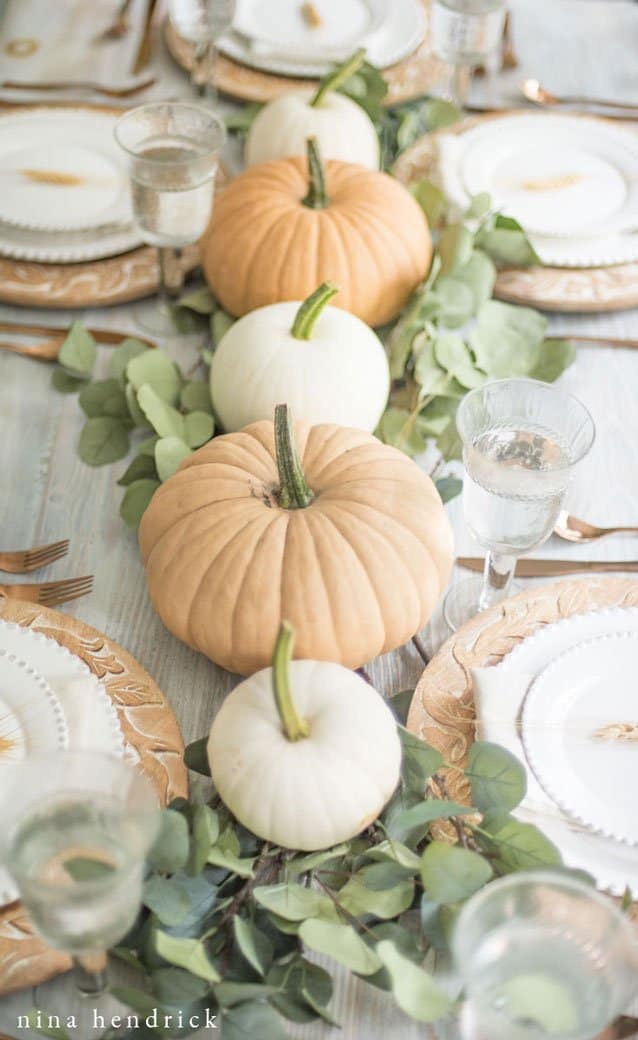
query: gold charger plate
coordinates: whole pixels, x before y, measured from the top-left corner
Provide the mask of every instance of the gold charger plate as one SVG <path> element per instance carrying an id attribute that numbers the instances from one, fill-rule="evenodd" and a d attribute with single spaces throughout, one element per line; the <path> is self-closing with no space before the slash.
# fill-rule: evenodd
<path id="1" fill-rule="evenodd" d="M 116 708 L 127 744 L 138 754 L 140 763 L 154 784 L 162 805 L 188 793 L 188 775 L 183 759 L 184 745 L 177 720 L 169 703 L 151 677 L 133 657 L 109 637 L 79 620 L 46 608 L 6 598 L 0 601 L 0 618 L 28 627 L 51 638 L 80 658 L 103 683 Z M 33 933 L 27 916 L 18 902 L 0 910 L 0 995 L 39 984 L 69 969 L 70 961 L 66 956 L 45 946 Z"/>
<path id="2" fill-rule="evenodd" d="M 546 266 L 526 268 L 510 268 L 499 271 L 493 295 L 501 300 L 557 312 L 597 312 L 627 309 L 638 305 L 638 262 L 595 268 L 563 268 Z M 424 136 L 398 158 L 393 168 L 394 175 L 405 184 L 431 175 L 437 159 L 437 139 L 440 133 L 461 134 L 477 126 L 506 114 L 529 114 L 529 109 L 512 109 L 505 113 L 491 113 L 465 118 L 447 129 Z"/>

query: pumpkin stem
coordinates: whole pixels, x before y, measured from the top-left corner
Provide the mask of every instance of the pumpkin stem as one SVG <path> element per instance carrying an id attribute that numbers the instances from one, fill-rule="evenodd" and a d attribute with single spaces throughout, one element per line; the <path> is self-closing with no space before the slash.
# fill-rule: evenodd
<path id="1" fill-rule="evenodd" d="M 279 492 L 279 503 L 282 508 L 287 509 L 304 508 L 310 504 L 314 498 L 314 493 L 307 485 L 297 450 L 295 440 L 291 414 L 286 404 L 280 404 L 275 407 L 274 430 L 276 457 L 280 483 Z"/>
<path id="2" fill-rule="evenodd" d="M 360 48 L 349 58 L 323 79 L 318 89 L 310 103 L 310 107 L 320 107 L 327 94 L 338 89 L 341 86 L 358 70 L 365 60 L 366 54 L 365 48 Z"/>
<path id="3" fill-rule="evenodd" d="M 310 732 L 308 721 L 299 715 L 294 701 L 290 684 L 289 666 L 291 661 L 295 638 L 293 627 L 286 621 L 282 621 L 275 645 L 272 662 L 273 676 L 273 691 L 284 734 L 289 741 L 295 741 L 307 737 Z"/>
<path id="4" fill-rule="evenodd" d="M 327 207 L 329 202 L 326 185 L 324 169 L 316 138 L 312 137 L 307 139 L 307 151 L 309 186 L 308 194 L 302 199 L 302 204 L 313 209 L 322 209 Z"/>
<path id="5" fill-rule="evenodd" d="M 316 322 L 326 305 L 340 291 L 334 282 L 324 282 L 301 304 L 296 314 L 290 334 L 297 339 L 306 340 L 311 339 Z"/>

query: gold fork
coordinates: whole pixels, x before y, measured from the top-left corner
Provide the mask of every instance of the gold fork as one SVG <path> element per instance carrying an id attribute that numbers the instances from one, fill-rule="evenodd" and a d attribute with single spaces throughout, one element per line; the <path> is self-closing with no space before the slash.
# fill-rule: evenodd
<path id="1" fill-rule="evenodd" d="M 0 552 L 0 570 L 10 573 L 18 574 L 31 572 L 46 566 L 65 556 L 69 547 L 69 539 L 22 551 L 16 551 Z"/>
<path id="2" fill-rule="evenodd" d="M 39 584 L 22 584 L 0 585 L 0 597 L 5 596 L 11 599 L 32 602 L 51 607 L 72 600 L 82 597 L 91 591 L 93 584 L 93 575 L 77 578 L 67 579 Z"/>

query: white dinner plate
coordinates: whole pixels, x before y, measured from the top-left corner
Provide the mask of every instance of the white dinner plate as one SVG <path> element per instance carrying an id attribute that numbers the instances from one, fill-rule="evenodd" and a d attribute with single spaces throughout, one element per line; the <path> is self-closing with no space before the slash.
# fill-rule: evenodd
<path id="1" fill-rule="evenodd" d="M 338 57 L 334 42 L 327 57 L 314 48 L 306 55 L 300 55 L 298 42 L 287 49 L 281 46 L 279 30 L 283 22 L 271 20 L 270 31 L 277 27 L 277 43 L 258 40 L 241 32 L 229 31 L 219 40 L 219 50 L 233 60 L 268 73 L 306 78 L 321 77 L 331 70 L 334 61 L 346 56 L 361 45 L 366 47 L 368 61 L 379 68 L 385 68 L 398 62 L 414 51 L 424 39 L 426 25 L 423 8 L 419 0 L 393 0 L 385 5 L 383 18 L 375 29 L 372 12 L 367 23 L 369 27 L 362 38 L 352 36 L 352 25 L 357 17 L 355 0 L 316 0 L 316 6 L 328 22 L 328 12 L 330 12 L 330 26 L 336 26 L 333 10 L 339 18 L 341 10 L 352 4 L 349 44 Z M 271 5 L 260 4 L 255 0 L 254 9 L 263 8 L 262 19 L 268 20 Z M 330 38 L 335 39 L 335 27 L 330 32 Z M 291 6 L 284 0 L 278 0 L 285 7 Z"/>
<path id="2" fill-rule="evenodd" d="M 587 871 L 595 877 L 599 887 L 621 897 L 627 885 L 638 893 L 638 849 L 625 843 L 615 841 L 586 828 L 557 809 L 556 812 L 541 813 L 530 810 L 516 810 L 514 815 L 538 826 L 559 849 L 566 865 Z M 542 627 L 511 650 L 497 667 L 501 670 L 536 675 L 564 652 L 586 641 L 608 633 L 625 632 L 638 633 L 638 608 L 610 608 L 570 617 Z M 524 747 L 520 743 L 520 757 L 524 759 Z"/>
<path id="3" fill-rule="evenodd" d="M 314 6 L 320 17 L 320 25 L 311 25 L 305 17 L 299 0 L 271 0 L 267 5 L 261 0 L 239 0 L 232 28 L 248 38 L 249 45 L 269 44 L 275 50 L 297 60 L 316 61 L 318 56 L 328 60 L 342 60 L 368 40 L 389 15 L 385 0 L 315 0 Z"/>
<path id="4" fill-rule="evenodd" d="M 103 112 L 51 107 L 32 109 L 0 117 L 0 220 L 9 225 L 48 232 L 77 231 L 115 225 L 131 225 L 132 215 L 125 162 L 112 134 L 118 116 Z"/>
<path id="5" fill-rule="evenodd" d="M 464 148 L 461 163 L 461 177 L 468 193 L 489 192 L 497 207 L 516 219 L 530 232 L 541 235 L 594 238 L 638 229 L 638 137 L 626 129 L 606 124 L 599 120 L 556 114 L 515 115 L 489 121 L 463 135 Z"/>
<path id="6" fill-rule="evenodd" d="M 122 254 L 139 247 L 142 243 L 139 232 L 133 227 L 115 225 L 103 228 L 84 231 L 48 232 L 7 225 L 0 221 L 0 255 L 20 260 L 48 263 L 70 263 L 85 262 Z"/>
<path id="7" fill-rule="evenodd" d="M 613 839 L 631 844 L 638 844 L 638 814 L 636 810 L 636 789 L 638 778 L 638 688 L 635 679 L 638 662 L 638 632 L 627 631 L 610 633 L 596 637 L 566 651 L 543 670 L 529 688 L 522 711 L 522 738 L 528 762 L 544 790 L 562 810 L 585 825 Z M 634 740 L 620 739 L 614 735 L 626 723 L 635 725 Z"/>

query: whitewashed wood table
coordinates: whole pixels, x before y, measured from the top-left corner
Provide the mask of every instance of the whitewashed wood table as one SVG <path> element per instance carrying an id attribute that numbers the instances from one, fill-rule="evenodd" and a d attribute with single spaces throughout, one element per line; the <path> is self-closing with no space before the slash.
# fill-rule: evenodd
<path id="1" fill-rule="evenodd" d="M 70 555 L 43 574 L 44 579 L 90 573 L 96 575 L 92 596 L 62 608 L 111 635 L 137 657 L 172 701 L 187 741 L 204 735 L 222 699 L 232 687 L 235 679 L 169 636 L 154 613 L 147 597 L 135 536 L 124 528 L 117 511 L 122 490 L 114 484 L 120 466 L 91 470 L 80 462 L 75 449 L 83 418 L 75 398 L 59 395 L 50 388 L 51 367 L 0 352 L 0 544 L 7 549 L 71 537 Z M 525 75 L 534 75 L 555 92 L 584 92 L 624 100 L 638 98 L 635 42 L 638 35 L 638 4 L 626 0 L 536 0 L 513 0 L 514 32 L 520 67 L 476 88 L 472 99 L 505 106 L 516 99 L 516 85 Z M 578 472 L 566 504 L 571 511 L 598 524 L 638 524 L 638 350 L 581 347 L 574 366 L 561 378 L 561 386 L 579 396 L 589 406 L 598 428 L 593 451 Z M 383 992 L 347 978 L 337 967 L 333 1011 L 344 1027 L 340 1033 L 323 1025 L 289 1026 L 290 1036 L 302 1040 L 337 1040 L 416 1040 L 427 1035 L 427 1030 L 404 1017 Z M 424 665 L 412 645 L 370 663 L 370 672 L 377 687 L 387 695 L 415 684 Z M 638 338 L 638 311 L 585 317 L 574 315 L 551 319 L 551 331 Z M 638 559 L 638 537 L 621 536 L 588 546 L 571 546 L 552 538 L 536 555 L 607 560 Z M 0 1000 L 0 1030 L 21 1038 L 36 1035 L 16 1028 L 17 1017 L 33 1007 L 30 993 Z M 189 87 L 158 46 L 156 62 L 160 83 L 154 92 L 162 96 L 183 95 Z M 91 325 L 136 331 L 130 306 L 82 315 Z M 63 323 L 78 315 L 0 307 L 0 319 Z M 448 507 L 455 530 L 457 554 L 477 554 L 464 525 L 459 500 Z M 436 647 L 445 633 L 436 618 L 426 638 Z"/>

